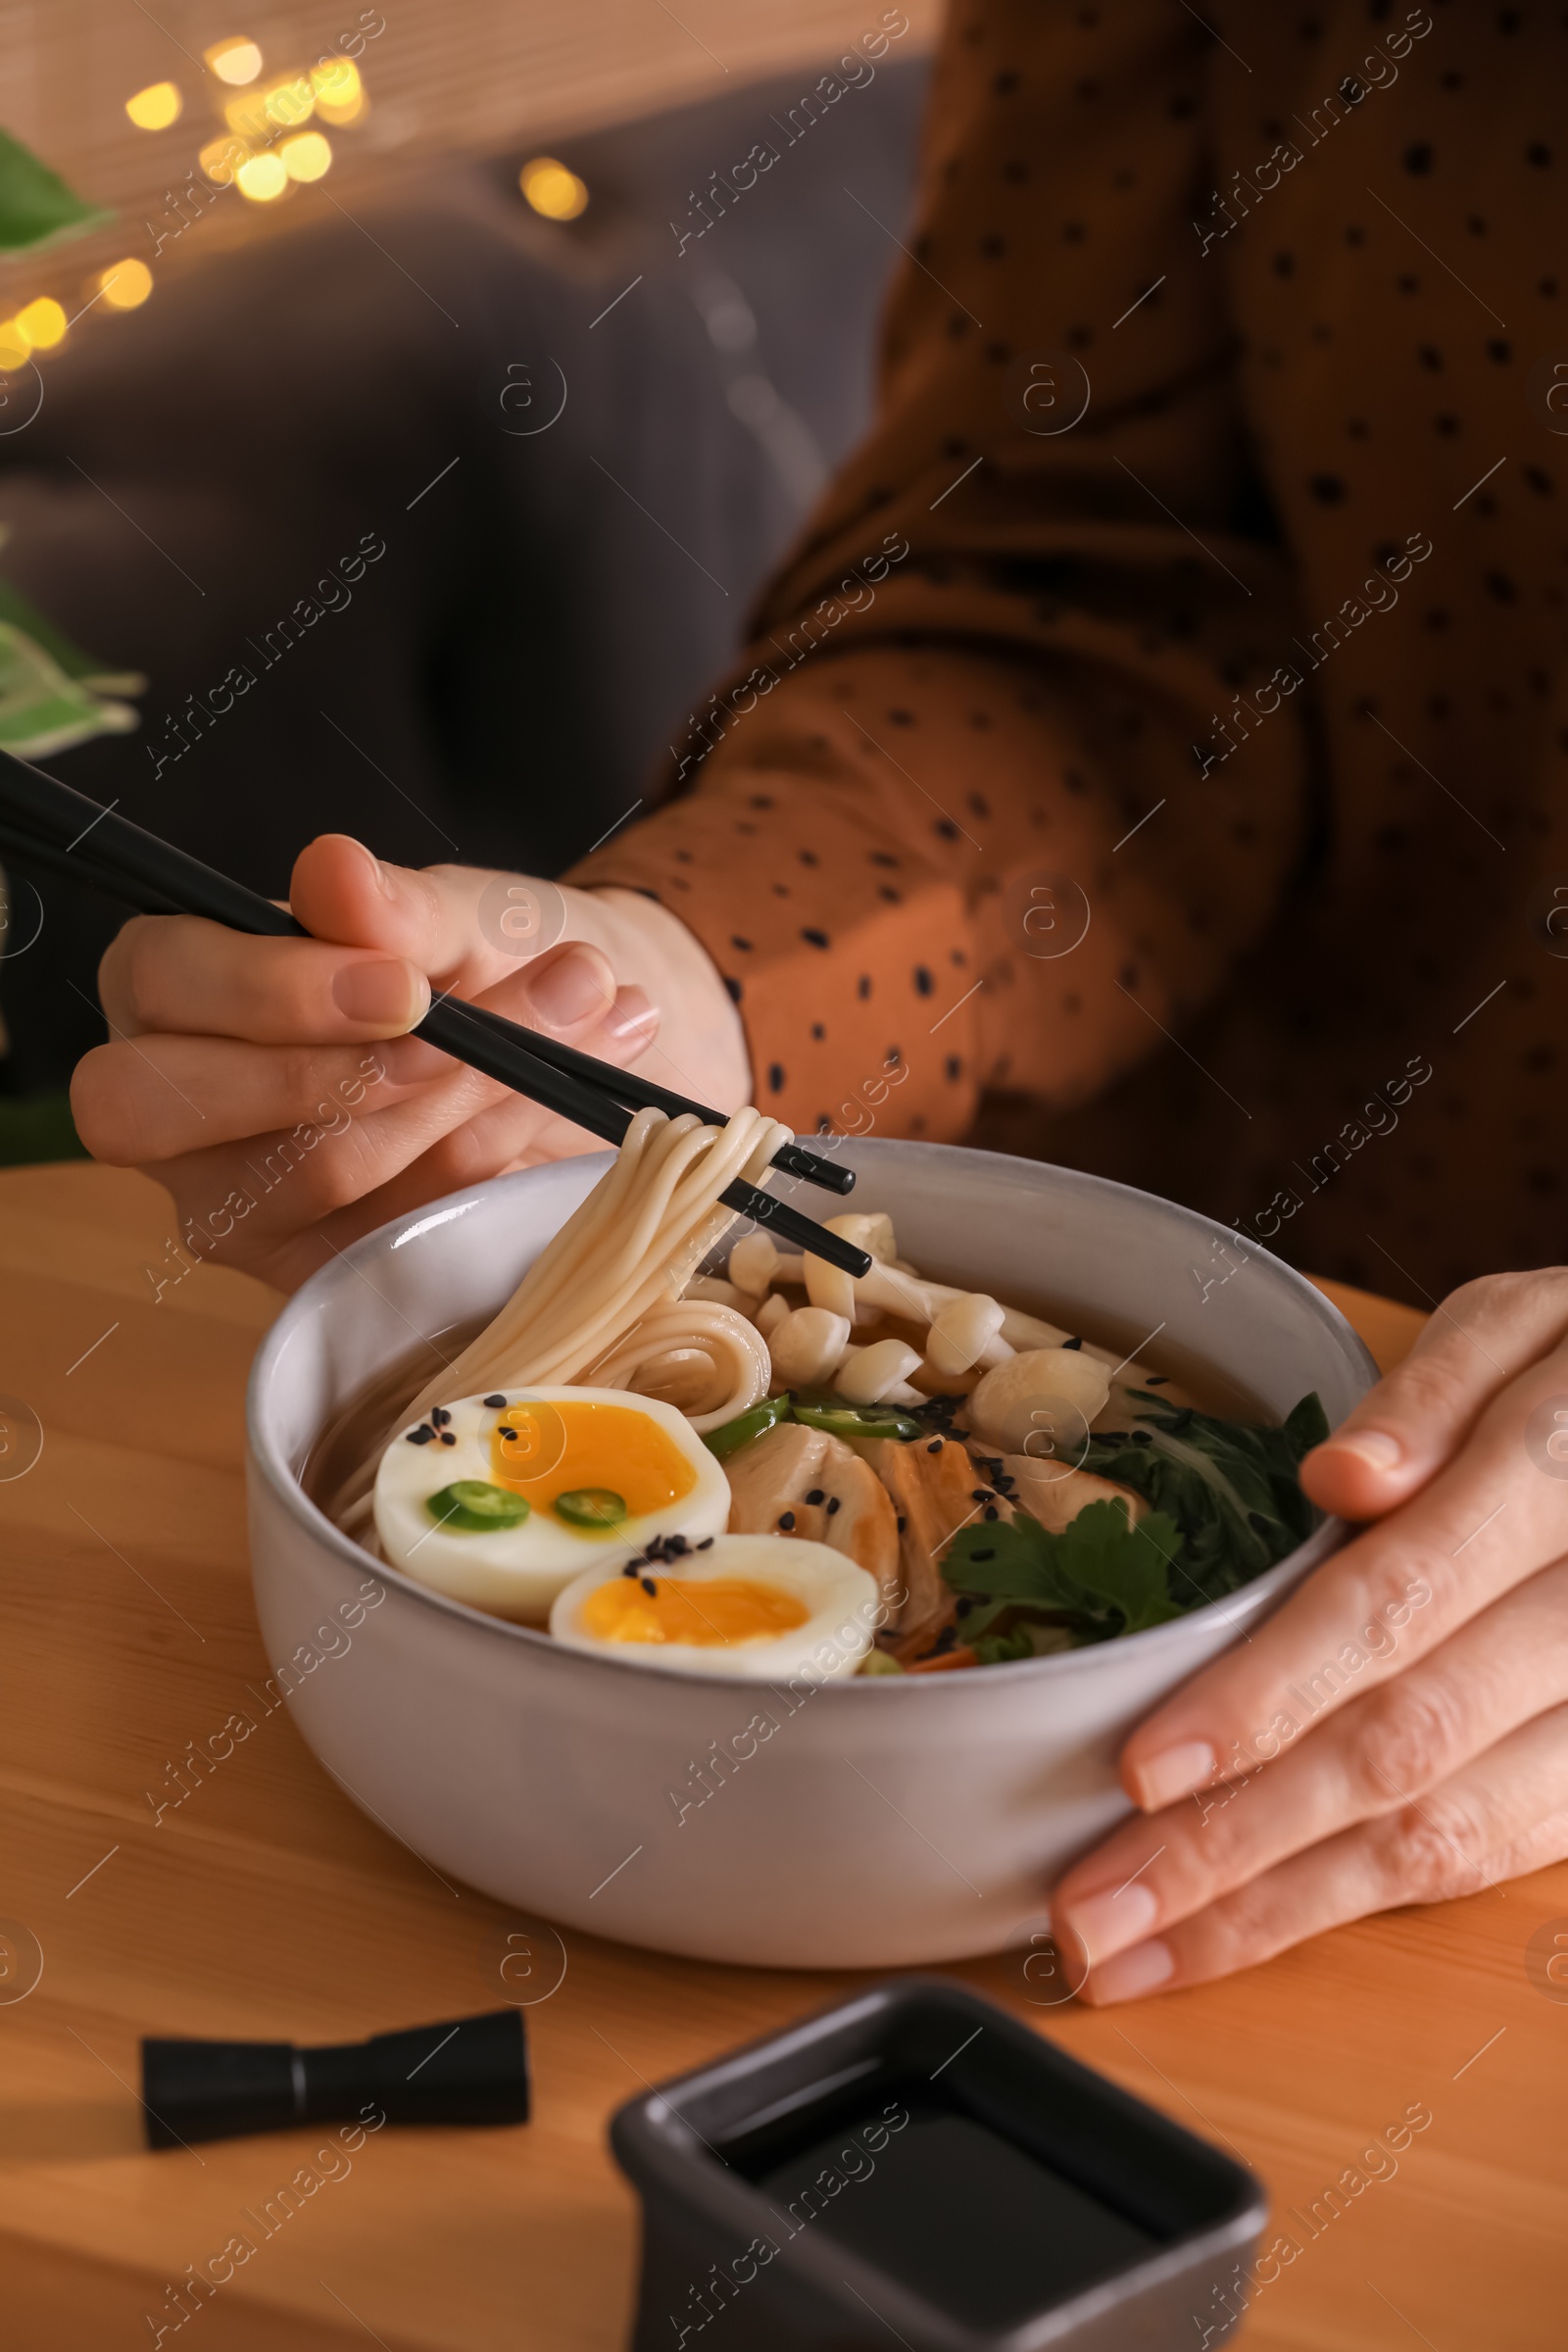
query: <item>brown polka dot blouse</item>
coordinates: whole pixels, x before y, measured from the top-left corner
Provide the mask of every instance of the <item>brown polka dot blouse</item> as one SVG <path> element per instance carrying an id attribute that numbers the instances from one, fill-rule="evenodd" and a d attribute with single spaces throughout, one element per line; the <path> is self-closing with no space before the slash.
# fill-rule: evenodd
<path id="1" fill-rule="evenodd" d="M 578 868 L 573 880 L 649 891 L 691 925 L 725 975 L 748 1030 L 758 1102 L 798 1127 L 964 1138 L 1073 1163 L 1184 1199 L 1320 1270 L 1418 1299 L 1475 1272 L 1564 1256 L 1563 1038 L 1568 1022 L 1568 714 L 1563 653 L 1568 562 L 1568 262 L 1562 261 L 1568 16 L 1561 8 L 1205 7 L 1202 21 L 1167 0 L 961 0 L 946 31 L 925 137 L 923 197 L 886 316 L 879 419 L 759 608 L 752 644 L 676 749 L 662 806 Z"/>

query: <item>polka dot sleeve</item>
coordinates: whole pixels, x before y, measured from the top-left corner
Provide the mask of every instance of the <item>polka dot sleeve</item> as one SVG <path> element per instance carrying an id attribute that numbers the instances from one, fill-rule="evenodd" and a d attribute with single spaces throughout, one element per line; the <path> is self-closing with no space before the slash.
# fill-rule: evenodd
<path id="1" fill-rule="evenodd" d="M 880 417 L 760 608 L 753 644 L 676 750 L 665 804 L 575 870 L 571 880 L 650 892 L 689 923 L 717 963 L 746 1022 L 758 1102 L 798 1126 L 957 1137 L 984 1088 L 1014 1090 L 1068 1107 L 1157 1049 L 1206 1001 L 1266 923 L 1303 838 L 1302 751 L 1293 709 L 1256 749 L 1240 728 L 1224 761 L 1198 752 L 1288 624 L 1284 573 L 1265 518 L 1245 512 L 1245 441 L 1219 275 L 1164 305 L 1202 162 L 1198 124 L 1206 36 L 1165 0 L 1130 0 L 1104 13 L 1015 3 L 959 7 L 938 64 L 918 220 L 885 318 Z"/>

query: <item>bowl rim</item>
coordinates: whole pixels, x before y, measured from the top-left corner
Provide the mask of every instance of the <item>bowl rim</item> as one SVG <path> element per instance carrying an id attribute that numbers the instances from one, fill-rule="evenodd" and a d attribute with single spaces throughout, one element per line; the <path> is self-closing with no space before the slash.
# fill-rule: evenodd
<path id="1" fill-rule="evenodd" d="M 496 1616 L 432 1589 L 367 1552 L 320 1510 L 263 1428 L 264 1396 L 295 1329 L 322 1306 L 326 1290 L 347 1273 L 365 1274 L 369 1260 L 467 1214 L 490 1197 L 496 1185 L 520 1186 L 561 1166 L 608 1168 L 614 1155 L 607 1151 L 505 1172 L 393 1218 L 339 1251 L 289 1298 L 258 1347 L 246 1389 L 246 1478 L 260 1475 L 300 1532 L 338 1559 L 424 1605 L 438 1609 L 473 1632 L 508 1639 L 592 1673 L 604 1671 L 710 1690 L 773 1688 L 762 1678 L 662 1667 L 565 1647 L 543 1630 Z M 1192 1627 L 1213 1624 L 1213 1612 L 1246 1598 L 1237 1615 L 1250 1617 L 1331 1554 L 1351 1531 L 1343 1519 L 1326 1515 L 1303 1543 L 1262 1574 L 1228 1594 L 1162 1624 L 1109 1641 L 984 1668 L 985 1688 L 995 1688 L 994 1677 L 1016 1680 L 1107 1670 L 1119 1658 L 1150 1657 L 1180 1645 Z M 1073 1189 L 1114 1194 L 1176 1222 L 1212 1234 L 1219 1222 L 1187 1205 L 1085 1170 L 961 1145 L 938 1145 L 926 1139 L 868 1138 L 845 1139 L 882 1152 L 940 1151 L 1019 1170 L 1047 1169 Z M 1260 1260 L 1307 1304 L 1374 1383 L 1379 1373 L 1370 1351 L 1344 1314 L 1307 1277 L 1246 1235 L 1236 1235 L 1250 1258 Z M 969 1685 L 968 1675 L 828 1676 L 814 1680 L 818 1696 L 838 1692 L 836 1703 L 866 1703 L 849 1693 Z"/>

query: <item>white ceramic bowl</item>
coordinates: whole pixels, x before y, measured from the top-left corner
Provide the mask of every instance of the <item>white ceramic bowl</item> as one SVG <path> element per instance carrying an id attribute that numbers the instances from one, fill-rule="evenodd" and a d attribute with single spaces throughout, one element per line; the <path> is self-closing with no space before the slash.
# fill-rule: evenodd
<path id="1" fill-rule="evenodd" d="M 1019 1664 L 918 1678 L 849 1679 L 792 1696 L 737 1680 L 661 1672 L 563 1648 L 541 1634 L 478 1613 L 368 1559 L 306 1497 L 299 1475 L 313 1444 L 359 1392 L 416 1340 L 494 1310 L 609 1162 L 599 1154 L 510 1176 L 468 1191 L 368 1237 L 310 1282 L 286 1306 L 258 1353 L 249 1394 L 249 1480 L 253 1570 L 260 1621 L 274 1669 L 293 1659 L 291 1708 L 307 1742 L 356 1801 L 442 1872 L 555 1922 L 665 1950 L 722 1961 L 808 1967 L 908 1967 L 1006 1947 L 1043 1928 L 1052 1879 L 1128 1809 L 1112 1769 L 1124 1735 L 1159 1699 L 1239 1637 L 1343 1539 L 1332 1521 L 1278 1566 L 1225 1601 L 1129 1639 Z M 933 1275 L 1054 1311 L 1130 1349 L 1161 1326 L 1153 1350 L 1174 1372 L 1188 1359 L 1227 1374 L 1276 1417 L 1313 1388 L 1336 1424 L 1376 1376 L 1369 1355 L 1345 1320 L 1305 1279 L 1229 1230 L 1158 1199 L 1072 1170 L 955 1148 L 868 1138 L 846 1150 L 859 1177 L 855 1204 L 891 1210 L 902 1253 Z"/>

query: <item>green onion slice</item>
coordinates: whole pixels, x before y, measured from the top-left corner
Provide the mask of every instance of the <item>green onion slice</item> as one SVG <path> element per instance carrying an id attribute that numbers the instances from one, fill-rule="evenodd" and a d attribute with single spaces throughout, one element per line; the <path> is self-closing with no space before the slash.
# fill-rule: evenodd
<path id="1" fill-rule="evenodd" d="M 428 1496 L 425 1507 L 433 1520 L 450 1530 L 464 1532 L 488 1532 L 515 1527 L 528 1518 L 530 1506 L 525 1497 L 510 1490 L 483 1480 L 459 1480 Z"/>
<path id="2" fill-rule="evenodd" d="M 572 1526 L 588 1530 L 608 1530 L 619 1525 L 629 1515 L 625 1499 L 614 1492 L 600 1487 L 564 1492 L 555 1498 L 553 1507 L 559 1516 Z"/>

